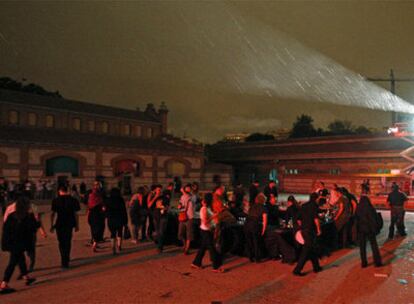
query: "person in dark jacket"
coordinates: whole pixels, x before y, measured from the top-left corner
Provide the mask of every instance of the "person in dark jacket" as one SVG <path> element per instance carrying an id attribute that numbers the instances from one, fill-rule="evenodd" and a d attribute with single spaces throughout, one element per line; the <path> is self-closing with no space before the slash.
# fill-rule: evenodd
<path id="1" fill-rule="evenodd" d="M 252 206 L 254 205 L 256 196 L 259 194 L 259 181 L 256 180 L 250 185 L 249 190 L 249 198 L 250 206 Z"/>
<path id="2" fill-rule="evenodd" d="M 122 238 L 123 228 L 128 225 L 128 220 L 125 202 L 122 196 L 119 188 L 112 188 L 106 206 L 107 210 L 108 226 L 111 234 L 112 246 L 112 250 L 114 255 L 118 252 L 122 250 Z"/>
<path id="3" fill-rule="evenodd" d="M 367 197 L 368 189 L 363 186 L 363 190 L 358 206 L 357 206 L 355 215 L 357 226 L 357 231 L 360 249 L 361 264 L 362 268 L 366 268 L 368 264 L 367 259 L 366 248 L 366 244 L 367 240 L 370 242 L 373 255 L 374 261 L 375 266 L 378 267 L 382 266 L 382 262 L 376 238 L 379 228 L 377 222 L 377 216 L 375 208 L 372 205 L 368 196 Z"/>
<path id="4" fill-rule="evenodd" d="M 29 212 L 30 204 L 29 199 L 23 196 L 19 196 L 16 201 L 16 211 L 9 215 L 3 227 L 2 240 L 2 250 L 10 252 L 9 262 L 4 274 L 3 280 L 0 285 L 0 294 L 8 293 L 16 291 L 8 286 L 8 284 L 13 274 L 15 267 L 18 265 L 20 269 L 22 278 L 25 280 L 26 285 L 32 284 L 36 279 L 29 277 L 25 257 L 24 252 L 32 249 L 31 246 L 33 246 L 32 237 L 38 227 L 37 222 L 33 214 Z"/>
<path id="5" fill-rule="evenodd" d="M 79 218 L 77 212 L 80 211 L 80 202 L 69 194 L 67 186 L 60 186 L 57 197 L 52 201 L 51 226 L 51 234 L 55 231 L 57 236 L 61 258 L 61 267 L 66 269 L 69 268 L 71 248 L 72 242 L 73 230 L 79 231 Z"/>
<path id="6" fill-rule="evenodd" d="M 392 192 L 388 195 L 387 199 L 387 203 L 389 204 L 391 212 L 391 223 L 390 223 L 388 239 L 393 239 L 394 235 L 394 227 L 396 226 L 400 236 L 407 236 L 405 229 L 404 220 L 405 211 L 404 204 L 408 200 L 407 196 L 403 192 L 399 190 L 399 186 L 394 183 L 392 186 Z"/>
<path id="7" fill-rule="evenodd" d="M 301 206 L 298 216 L 297 221 L 301 231 L 304 242 L 297 264 L 294 270 L 293 269 L 293 274 L 297 276 L 304 276 L 305 274 L 301 272 L 305 264 L 309 260 L 311 260 L 314 273 L 321 272 L 322 268 L 320 265 L 317 253 L 315 249 L 315 245 L 316 237 L 321 235 L 321 230 L 317 212 L 318 208 L 317 203 L 318 194 L 313 192 L 310 196 L 310 200 Z"/>
<path id="8" fill-rule="evenodd" d="M 268 215 L 266 210 L 264 204 L 267 198 L 263 193 L 259 193 L 255 198 L 255 204 L 250 207 L 248 215 L 244 227 L 244 231 L 248 250 L 249 254 L 249 258 L 251 262 L 260 262 L 260 244 L 265 233 L 267 228 Z"/>

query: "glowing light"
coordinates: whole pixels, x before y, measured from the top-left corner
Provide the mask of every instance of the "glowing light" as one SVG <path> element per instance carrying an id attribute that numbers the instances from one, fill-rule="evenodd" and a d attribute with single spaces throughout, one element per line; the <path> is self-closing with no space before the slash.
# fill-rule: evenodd
<path id="1" fill-rule="evenodd" d="M 360 75 L 344 67 L 340 64 L 294 39 L 270 27 L 258 20 L 242 16 L 231 3 L 223 2 L 186 2 L 180 9 L 180 16 L 185 19 L 187 24 L 192 24 L 190 35 L 194 35 L 202 39 L 201 43 L 196 46 L 208 53 L 209 65 L 208 69 L 204 68 L 202 76 L 197 74 L 197 61 L 193 62 L 194 73 L 189 73 L 192 77 L 192 81 L 201 76 L 205 85 L 211 89 L 229 90 L 239 94 L 244 94 L 266 96 L 273 98 L 281 97 L 289 99 L 326 102 L 342 105 L 353 106 L 389 111 L 408 113 L 414 113 L 414 106 L 375 84 L 367 81 Z"/>

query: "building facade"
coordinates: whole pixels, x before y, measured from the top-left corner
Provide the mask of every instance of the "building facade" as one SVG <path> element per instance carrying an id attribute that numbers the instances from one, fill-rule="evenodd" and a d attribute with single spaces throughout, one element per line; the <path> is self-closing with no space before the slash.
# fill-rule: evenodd
<path id="1" fill-rule="evenodd" d="M 121 185 L 125 189 L 134 189 L 140 185 L 157 183 L 166 184 L 176 179 L 183 183 L 197 181 L 204 188 L 212 187 L 215 178 L 219 175 L 223 182 L 229 182 L 231 174 L 228 166 L 217 164 L 210 164 L 205 161 L 203 147 L 172 136 L 167 133 L 168 111 L 164 103 L 157 110 L 153 104 L 148 104 L 145 110 L 129 110 L 58 98 L 5 90 L 0 90 L 0 175 L 11 181 L 19 182 L 24 180 L 35 181 L 41 179 L 50 179 L 56 182 L 68 180 L 76 184 L 83 182 L 89 185 L 97 178 L 101 180 L 109 187 Z"/>
<path id="2" fill-rule="evenodd" d="M 412 163 L 400 155 L 402 151 L 413 145 L 399 137 L 366 135 L 364 136 L 337 136 L 262 142 L 242 143 L 221 143 L 209 147 L 207 153 L 211 161 L 219 162 L 233 166 L 233 182 L 240 182 L 247 185 L 256 179 L 262 183 L 270 179 L 277 180 L 281 191 L 291 193 L 310 193 L 316 186 L 319 181 L 323 181 L 329 188 L 336 184 L 345 187 L 358 194 L 363 180 L 369 179 L 373 194 L 387 193 L 390 189 L 392 182 L 396 182 L 408 192 L 411 190 L 411 176 L 404 170 Z"/>

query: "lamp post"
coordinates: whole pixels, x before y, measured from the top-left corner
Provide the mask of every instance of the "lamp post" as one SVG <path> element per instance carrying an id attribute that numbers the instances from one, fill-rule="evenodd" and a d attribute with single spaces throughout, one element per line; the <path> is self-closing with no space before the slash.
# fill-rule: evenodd
<path id="1" fill-rule="evenodd" d="M 392 68 L 390 71 L 390 77 L 388 78 L 372 78 L 368 77 L 365 79 L 370 81 L 377 82 L 390 82 L 390 92 L 395 95 L 396 95 L 396 91 L 395 86 L 396 82 L 414 82 L 414 78 L 395 78 L 394 72 Z M 400 118 L 397 112 L 392 112 L 392 123 L 393 125 L 398 122 L 399 122 Z"/>

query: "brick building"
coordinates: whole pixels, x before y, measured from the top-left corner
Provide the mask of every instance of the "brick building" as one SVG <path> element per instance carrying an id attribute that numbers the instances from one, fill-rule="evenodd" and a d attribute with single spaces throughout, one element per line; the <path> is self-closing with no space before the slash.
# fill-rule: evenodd
<path id="1" fill-rule="evenodd" d="M 245 143 L 222 143 L 211 146 L 207 152 L 210 160 L 233 166 L 233 182 L 239 181 L 247 186 L 254 178 L 262 182 L 270 179 L 278 179 L 280 191 L 295 193 L 308 193 L 313 190 L 318 181 L 324 181 L 330 188 L 335 183 L 348 188 L 354 192 L 359 193 L 359 187 L 364 179 L 369 179 L 373 194 L 385 193 L 390 190 L 391 182 L 398 182 L 407 192 L 411 190 L 411 177 L 405 173 L 405 168 L 411 164 L 408 160 L 401 156 L 402 151 L 413 145 L 400 137 L 371 135 L 359 136 L 336 136 L 300 139 L 289 139 L 278 141 L 255 142 Z"/>
<path id="2" fill-rule="evenodd" d="M 124 188 L 135 189 L 138 185 L 157 183 L 166 184 L 178 176 L 183 182 L 198 181 L 203 188 L 212 188 L 214 180 L 220 179 L 225 183 L 229 183 L 231 174 L 228 166 L 217 164 L 210 164 L 205 161 L 203 147 L 172 136 L 167 133 L 168 111 L 164 103 L 157 109 L 149 103 L 144 111 L 124 109 L 76 101 L 55 97 L 38 95 L 0 89 L 0 175 L 16 182 L 27 179 L 34 181 L 45 178 L 60 181 L 67 179 L 76 184 L 84 181 L 90 185 L 97 177 L 103 180 L 109 187 L 122 184 Z"/>

